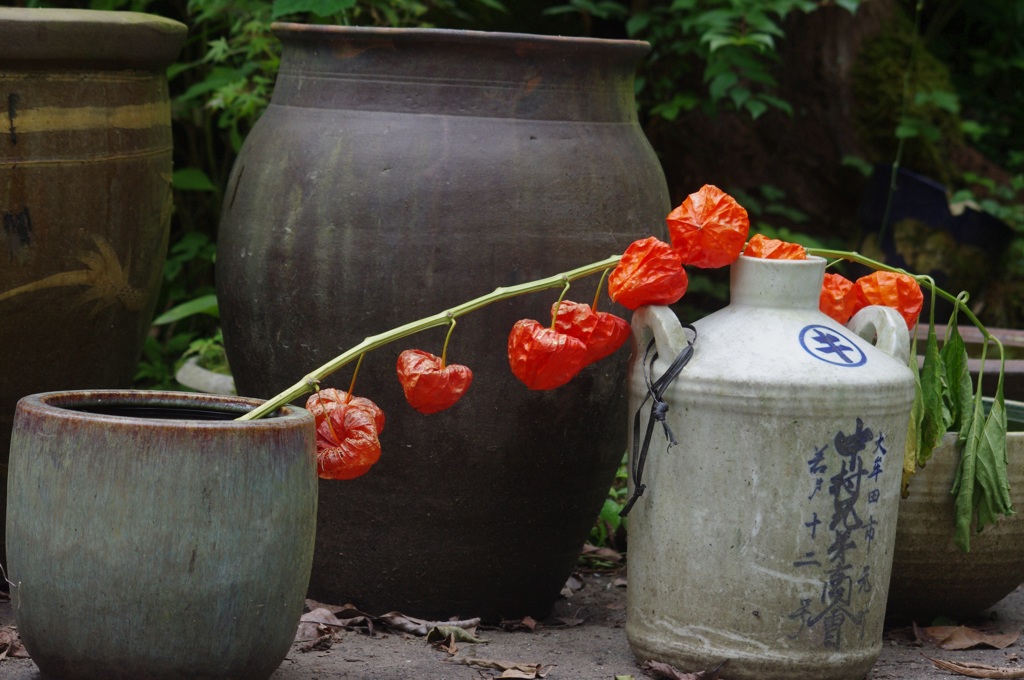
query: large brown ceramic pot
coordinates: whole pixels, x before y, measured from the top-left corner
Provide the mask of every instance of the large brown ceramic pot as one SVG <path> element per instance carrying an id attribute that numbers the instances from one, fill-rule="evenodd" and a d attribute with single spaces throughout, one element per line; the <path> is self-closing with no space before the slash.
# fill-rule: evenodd
<path id="1" fill-rule="evenodd" d="M 218 294 L 228 355 L 240 394 L 269 397 L 368 335 L 375 334 L 507 285 L 544 277 L 621 252 L 633 240 L 662 232 L 670 204 L 661 167 L 637 123 L 633 93 L 633 68 L 649 47 L 645 43 L 456 31 L 349 28 L 277 24 L 285 48 L 272 104 L 246 140 L 228 184 L 218 247 Z M 395 610 L 422 617 L 544 615 L 572 569 L 625 450 L 625 351 L 590 367 L 566 386 L 549 392 L 529 392 L 509 371 L 506 350 L 508 332 L 519 318 L 548 319 L 557 291 L 495 304 L 460 320 L 448 351 L 449 360 L 469 365 L 476 376 L 467 396 L 451 410 L 425 417 L 407 406 L 395 376 L 396 355 L 410 346 L 440 354 L 445 331 L 440 328 L 374 352 L 363 362 L 355 392 L 376 401 L 387 413 L 382 459 L 367 475 L 351 482 L 322 481 L 311 596 L 326 602 L 351 602 L 376 613 Z M 568 298 L 590 303 L 597 278 L 575 284 Z M 347 390 L 350 372 L 332 382 Z"/>
<path id="2" fill-rule="evenodd" d="M 130 386 L 155 306 L 167 244 L 172 204 L 170 107 L 164 71 L 177 55 L 187 33 L 184 25 L 161 17 L 125 12 L 0 8 L 0 307 L 0 469 L 5 470 L 13 415 L 19 397 L 48 390 Z"/>
<path id="3" fill-rule="evenodd" d="M 999 519 L 998 523 L 970 536 L 970 553 L 964 553 L 953 544 L 954 504 L 951 492 L 960 458 L 955 434 L 947 434 L 933 453 L 931 460 L 912 477 L 908 495 L 900 504 L 887 615 L 893 622 L 912 619 L 923 625 L 939 615 L 961 619 L 976 616 L 1002 599 L 1024 582 L 1024 464 L 1024 402 L 1006 401 L 1008 420 L 1007 457 L 1011 499 L 1017 514 Z"/>

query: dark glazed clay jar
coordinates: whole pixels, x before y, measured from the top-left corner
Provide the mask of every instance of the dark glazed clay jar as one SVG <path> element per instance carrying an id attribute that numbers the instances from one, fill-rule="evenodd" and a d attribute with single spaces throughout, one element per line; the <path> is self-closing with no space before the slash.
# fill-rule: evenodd
<path id="1" fill-rule="evenodd" d="M 81 10 L 0 8 L 0 335 L 0 470 L 5 471 L 13 416 L 18 399 L 28 394 L 61 389 L 128 387 L 132 382 L 159 291 L 172 211 L 172 149 L 170 107 L 165 71 L 177 55 L 187 33 L 184 24 L 142 13 Z"/>
<path id="2" fill-rule="evenodd" d="M 269 397 L 364 338 L 508 285 L 545 277 L 622 252 L 634 239 L 663 234 L 669 199 L 661 167 L 637 123 L 633 93 L 633 69 L 649 47 L 645 43 L 438 30 L 371 29 L 277 24 L 285 50 L 272 104 L 246 140 L 228 185 L 218 248 L 218 292 L 226 346 L 240 394 Z M 395 609 L 419 617 L 545 615 L 570 572 L 625 451 L 625 350 L 585 370 L 567 386 L 548 392 L 530 392 L 510 374 L 506 354 L 508 332 L 519 318 L 548 320 L 557 290 L 494 304 L 459 320 L 447 359 L 470 366 L 476 377 L 464 400 L 448 411 L 425 417 L 406 405 L 394 372 L 397 353 L 412 346 L 440 355 L 446 329 L 435 329 L 370 353 L 360 371 L 355 392 L 376 401 L 387 414 L 382 459 L 366 476 L 352 481 L 322 481 L 311 597 L 380 613 Z M 590 303 L 599 277 L 575 283 L 567 298 Z M 347 389 L 351 373 L 342 370 L 329 384 Z"/>

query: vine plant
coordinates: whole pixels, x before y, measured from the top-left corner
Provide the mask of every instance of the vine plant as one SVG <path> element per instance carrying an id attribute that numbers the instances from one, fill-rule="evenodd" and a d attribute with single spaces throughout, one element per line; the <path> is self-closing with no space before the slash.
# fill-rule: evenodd
<path id="1" fill-rule="evenodd" d="M 969 550 L 971 524 L 976 520 L 977 531 L 1013 512 L 1006 472 L 1006 415 L 1003 396 L 1004 349 L 966 305 L 966 295 L 954 296 L 938 287 L 930 277 L 913 275 L 853 252 L 806 247 L 758 235 L 749 238 L 748 213 L 731 196 L 707 184 L 667 216 L 671 245 L 652 236 L 632 243 L 624 253 L 531 282 L 506 287 L 363 340 L 239 419 L 250 420 L 267 416 L 293 400 L 314 391 L 306 405 L 316 416 L 319 471 L 322 477 L 348 479 L 366 473 L 381 454 L 377 436 L 385 423 L 382 411 L 368 399 L 353 396 L 356 375 L 348 392 L 318 389 L 320 381 L 352 361 L 361 361 L 368 352 L 426 329 L 446 325 L 452 330 L 456 319 L 497 301 L 559 287 L 563 292 L 552 308 L 550 327 L 533 320 L 518 321 L 509 336 L 508 353 L 512 373 L 531 389 L 552 389 L 568 382 L 586 365 L 612 353 L 629 337 L 626 321 L 596 310 L 598 296 L 593 307 L 564 300 L 572 281 L 597 274 L 608 277 L 608 297 L 631 310 L 647 304 L 674 304 L 685 294 L 688 281 L 684 266 L 719 267 L 733 263 L 740 255 L 778 259 L 805 259 L 808 255 L 855 262 L 876 270 L 853 283 L 836 274 L 827 274 L 821 294 L 821 309 L 842 324 L 864 305 L 883 304 L 896 308 L 912 330 L 925 303 L 921 285 L 932 293 L 924 365 L 919 371 L 916 352 L 910 353 L 916 388 L 904 459 L 904 495 L 917 466 L 925 464 L 946 430 L 958 431 L 962 450 L 955 486 L 955 542 L 965 551 Z M 441 358 L 415 349 L 419 362 L 399 363 L 398 374 L 411 405 L 425 413 L 453 406 L 467 390 L 472 377 L 468 367 L 446 364 L 447 337 Z M 999 350 L 999 379 L 991 410 L 985 415 L 980 379 L 975 390 L 968 368 L 966 348 L 956 329 L 959 313 L 980 329 L 985 338 L 981 367 L 990 342 Z M 935 297 L 943 297 L 954 304 L 944 346 L 939 350 L 935 326 Z"/>

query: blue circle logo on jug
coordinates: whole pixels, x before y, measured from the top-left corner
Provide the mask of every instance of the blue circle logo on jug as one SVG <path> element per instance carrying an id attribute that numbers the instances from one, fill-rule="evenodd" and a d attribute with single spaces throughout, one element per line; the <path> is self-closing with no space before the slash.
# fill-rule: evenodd
<path id="1" fill-rule="evenodd" d="M 865 353 L 852 341 L 844 335 L 827 326 L 819 325 L 809 325 L 802 329 L 799 336 L 800 344 L 807 353 L 820 360 L 835 365 L 849 367 L 863 366 L 867 360 Z"/>

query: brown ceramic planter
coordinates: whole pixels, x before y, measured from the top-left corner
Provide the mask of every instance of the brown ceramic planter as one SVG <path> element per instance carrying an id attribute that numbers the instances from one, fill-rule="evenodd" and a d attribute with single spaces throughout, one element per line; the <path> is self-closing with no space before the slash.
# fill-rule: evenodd
<path id="1" fill-rule="evenodd" d="M 183 393 L 104 390 L 45 393 L 24 398 L 18 404 L 11 446 L 7 530 L 8 569 L 13 607 L 20 637 L 44 676 L 74 680 L 268 678 L 288 653 L 303 606 L 312 558 L 317 496 L 313 418 L 306 410 L 288 407 L 274 417 L 246 422 L 233 420 L 260 402 L 240 398 Z"/>
<path id="2" fill-rule="evenodd" d="M 951 490 L 959 460 L 955 434 L 947 434 L 927 465 L 916 473 L 910 483 L 910 495 L 900 503 L 895 549 L 886 616 L 895 620 L 913 619 L 922 625 L 941 615 L 961 619 L 975 616 L 1005 597 L 1024 581 L 1024 503 L 1024 402 L 1007 402 L 1009 433 L 1007 439 L 1008 470 L 1012 502 L 1018 514 L 1000 519 L 996 525 L 987 527 L 980 534 L 972 532 L 969 553 L 964 553 L 953 544 L 954 508 Z"/>
<path id="3" fill-rule="evenodd" d="M 160 17 L 128 12 L 0 8 L 0 259 L 0 464 L 0 471 L 5 470 L 15 403 L 24 395 L 52 390 L 130 386 L 158 295 L 172 209 L 170 106 L 164 72 L 184 42 L 186 26 Z"/>

